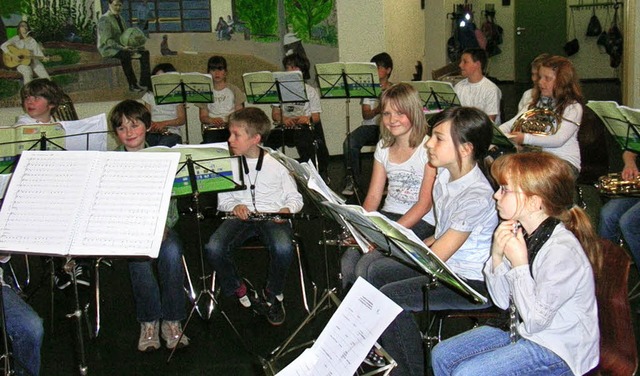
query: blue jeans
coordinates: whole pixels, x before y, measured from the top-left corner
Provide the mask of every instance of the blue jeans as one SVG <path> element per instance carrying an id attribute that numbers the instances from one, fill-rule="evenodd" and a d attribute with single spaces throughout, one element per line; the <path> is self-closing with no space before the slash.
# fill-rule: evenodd
<path id="1" fill-rule="evenodd" d="M 345 160 L 345 167 L 348 171 L 350 167 L 355 178 L 358 178 L 360 174 L 360 152 L 363 146 L 375 146 L 379 140 L 379 125 L 361 125 L 352 131 L 347 137 L 343 143 L 343 152 Z"/>
<path id="2" fill-rule="evenodd" d="M 180 321 L 186 317 L 186 296 L 184 289 L 185 272 L 182 262 L 182 245 L 177 235 L 173 230 L 169 230 L 167 236 L 162 242 L 157 260 L 130 260 L 128 264 L 136 308 L 137 321 L 142 322 L 149 322 L 161 319 L 169 321 Z M 157 267 L 157 279 L 154 273 L 154 263 Z"/>
<path id="3" fill-rule="evenodd" d="M 631 197 L 629 198 L 620 198 L 612 199 L 605 204 L 601 210 L 600 215 L 599 227 L 598 231 L 600 236 L 613 242 L 618 244 L 622 237 L 629 248 L 636 265 L 640 271 L 640 198 Z"/>
<path id="4" fill-rule="evenodd" d="M 380 339 L 381 344 L 398 364 L 397 370 L 393 375 L 424 375 L 424 349 L 420 328 L 414 317 L 413 312 L 420 312 L 425 310 L 424 287 L 431 280 L 424 273 L 390 258 L 380 258 L 370 266 L 369 275 L 369 281 L 387 296 L 403 308 L 403 310 L 383 333 Z M 453 309 L 460 310 L 469 310 L 487 308 L 492 303 L 480 304 L 474 303 L 465 296 L 441 283 L 437 286 L 429 289 L 428 295 L 430 311 L 437 311 Z M 475 290 L 484 295 L 488 296 L 484 281 L 467 280 L 466 282 Z"/>
<path id="5" fill-rule="evenodd" d="M 15 358 L 14 367 L 17 375 L 38 375 L 40 367 L 40 353 L 44 332 L 42 320 L 35 311 L 8 286 L 2 286 L 3 300 L 5 313 L 7 333 L 10 339 L 14 357 Z"/>
<path id="6" fill-rule="evenodd" d="M 216 272 L 224 295 L 231 296 L 241 287 L 242 283 L 233 259 L 233 250 L 243 245 L 249 239 L 256 236 L 268 247 L 270 260 L 266 288 L 268 292 L 274 295 L 282 294 L 284 288 L 287 272 L 292 261 L 294 252 L 292 240 L 293 236 L 291 226 L 288 222 L 278 223 L 271 221 L 243 221 L 239 219 L 226 219 L 218 228 L 210 238 L 205 247 L 206 256 L 210 264 Z"/>
<path id="7" fill-rule="evenodd" d="M 497 328 L 482 326 L 446 340 L 436 345 L 432 351 L 432 365 L 435 376 L 452 375 L 496 376 L 501 375 L 572 375 L 570 368 L 561 358 L 551 351 L 531 341 L 521 338 L 514 344 L 510 343 L 509 333 Z"/>

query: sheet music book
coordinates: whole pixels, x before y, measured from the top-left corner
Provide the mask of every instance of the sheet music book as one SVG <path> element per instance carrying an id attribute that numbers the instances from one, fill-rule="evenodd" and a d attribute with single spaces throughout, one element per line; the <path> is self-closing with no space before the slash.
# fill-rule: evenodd
<path id="1" fill-rule="evenodd" d="M 354 62 L 350 63 L 338 62 L 315 65 L 317 79 L 320 91 L 321 97 L 326 98 L 376 98 L 380 96 L 381 90 L 376 64 L 369 62 Z"/>
<path id="2" fill-rule="evenodd" d="M 403 309 L 362 278 L 358 278 L 327 324 L 314 344 L 280 372 L 277 376 L 315 376 L 338 375 L 353 375 L 381 334 Z"/>
<path id="3" fill-rule="evenodd" d="M 456 289 L 467 294 L 479 303 L 487 303 L 487 298 L 477 292 L 458 276 L 420 239 L 413 232 L 378 212 L 367 212 L 361 206 L 351 205 L 338 205 L 333 203 L 325 202 L 324 204 L 342 215 L 346 220 L 352 224 L 373 243 L 384 249 L 389 251 L 398 258 L 407 261 Z"/>
<path id="4" fill-rule="evenodd" d="M 140 256 L 157 257 L 164 233 L 173 180 L 179 157 L 179 153 L 140 153 L 77 151 L 24 151 L 14 173 L 0 212 L 0 249 L 12 252 L 69 256 Z"/>
<path id="5" fill-rule="evenodd" d="M 516 146 L 502 131 L 495 123 L 492 123 L 493 133 L 491 144 L 492 144 L 501 148 L 506 149 L 506 151 L 516 151 Z"/>
<path id="6" fill-rule="evenodd" d="M 176 72 L 167 72 L 163 74 L 151 76 L 151 81 L 156 104 L 194 103 L 213 103 L 213 80 L 211 75 L 197 72 L 184 73 Z M 184 94 L 181 86 L 184 85 Z"/>
<path id="7" fill-rule="evenodd" d="M 629 150 L 640 154 L 640 109 L 635 109 L 625 106 L 621 106 L 613 101 L 588 101 L 586 106 L 592 109 L 604 123 L 608 130 L 623 150 Z"/>
<path id="8" fill-rule="evenodd" d="M 224 143 L 213 143 L 198 145 L 185 145 L 179 144 L 172 147 L 157 146 L 143 149 L 142 152 L 180 152 L 180 157 L 172 187 L 172 196 L 192 195 L 193 191 L 188 169 L 185 165 L 189 156 L 194 163 L 194 170 L 198 192 L 202 193 L 213 192 L 222 192 L 234 190 L 243 183 L 239 157 L 231 156 L 226 142 Z"/>
<path id="9" fill-rule="evenodd" d="M 460 102 L 452 84 L 448 82 L 429 80 L 427 81 L 403 81 L 403 82 L 411 85 L 418 91 L 420 98 L 423 104 L 423 108 L 426 114 L 436 113 L 453 106 L 460 106 Z"/>
<path id="10" fill-rule="evenodd" d="M 298 71 L 277 72 L 263 71 L 251 72 L 243 74 L 243 81 L 248 103 L 267 104 L 302 102 L 308 101 L 302 72 Z"/>

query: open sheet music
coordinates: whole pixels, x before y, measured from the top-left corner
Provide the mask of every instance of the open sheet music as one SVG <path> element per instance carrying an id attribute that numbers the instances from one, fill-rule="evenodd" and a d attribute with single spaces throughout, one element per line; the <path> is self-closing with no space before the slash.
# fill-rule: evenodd
<path id="1" fill-rule="evenodd" d="M 338 375 L 354 375 L 356 371 L 377 339 L 388 326 L 403 309 L 362 278 L 358 279 L 337 309 L 312 347 L 306 350 L 296 359 L 281 371 L 277 376 L 315 376 Z"/>
<path id="2" fill-rule="evenodd" d="M 640 109 L 635 109 L 625 106 L 621 106 L 612 101 L 589 101 L 586 106 L 591 108 L 600 118 L 622 149 L 640 153 Z"/>
<path id="3" fill-rule="evenodd" d="M 141 153 L 77 151 L 24 151 L 17 166 L 0 211 L 0 249 L 15 252 L 71 256 L 142 256 L 157 257 L 163 236 L 173 181 L 179 157 L 179 153 Z"/>
<path id="4" fill-rule="evenodd" d="M 453 106 L 460 106 L 460 102 L 452 84 L 448 82 L 428 80 L 429 81 L 403 81 L 406 83 L 414 87 L 418 92 L 423 105 L 423 108 L 426 114 L 436 113 Z"/>
<path id="5" fill-rule="evenodd" d="M 295 103 L 308 101 L 305 85 L 302 72 L 298 71 L 276 72 L 265 71 L 244 73 L 242 77 L 246 94 L 248 103 L 270 104 L 283 103 Z"/>
<path id="6" fill-rule="evenodd" d="M 186 73 L 174 72 L 167 72 L 163 74 L 151 76 L 152 87 L 156 104 L 193 103 L 213 103 L 213 81 L 211 75 L 197 72 Z"/>
<path id="7" fill-rule="evenodd" d="M 377 67 L 375 63 L 365 62 L 354 62 L 350 63 L 337 62 L 331 63 L 315 64 L 317 79 L 320 91 L 321 97 L 326 98 L 376 98 L 380 96 L 381 91 Z"/>

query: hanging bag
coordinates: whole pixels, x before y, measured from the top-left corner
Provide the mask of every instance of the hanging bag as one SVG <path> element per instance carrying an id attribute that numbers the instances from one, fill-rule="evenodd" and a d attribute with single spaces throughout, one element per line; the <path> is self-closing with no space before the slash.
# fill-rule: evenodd
<path id="1" fill-rule="evenodd" d="M 576 36 L 575 25 L 575 20 L 573 10 L 572 8 L 570 15 L 570 24 L 572 25 L 573 33 L 574 38 L 566 43 L 565 42 L 564 49 L 564 50 L 567 55 L 567 56 L 571 56 L 575 54 L 579 51 L 579 42 Z"/>
<path id="2" fill-rule="evenodd" d="M 621 64 L 623 48 L 623 35 L 618 25 L 618 13 L 619 3 L 614 4 L 614 11 L 613 22 L 607 34 L 607 42 L 605 46 L 607 52 L 610 56 L 610 66 L 613 68 L 617 68 Z"/>
<path id="3" fill-rule="evenodd" d="M 600 22 L 597 16 L 596 15 L 596 0 L 594 0 L 593 8 L 593 12 L 588 25 L 587 27 L 586 36 L 591 37 L 595 37 L 599 36 L 602 32 L 602 27 Z"/>

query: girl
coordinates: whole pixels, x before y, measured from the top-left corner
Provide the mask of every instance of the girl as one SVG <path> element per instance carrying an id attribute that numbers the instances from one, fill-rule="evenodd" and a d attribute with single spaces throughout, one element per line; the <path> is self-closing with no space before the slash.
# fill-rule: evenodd
<path id="1" fill-rule="evenodd" d="M 492 199 L 493 189 L 481 169 L 482 163 L 492 139 L 492 123 L 488 116 L 479 109 L 467 107 L 453 107 L 437 115 L 431 137 L 426 143 L 430 163 L 439 170 L 433 188 L 433 203 L 436 222 L 435 233 L 424 241 L 438 257 L 445 261 L 452 271 L 462 278 L 475 290 L 486 295 L 482 267 L 490 252 L 492 234 L 498 222 L 494 203 Z M 404 310 L 381 336 L 381 344 L 398 363 L 396 375 L 424 375 L 423 341 L 419 326 L 413 317 L 412 312 L 423 310 L 425 305 L 423 287 L 429 283 L 431 277 L 416 269 L 389 258 L 381 258 L 369 266 L 368 277 L 370 282 L 398 304 L 402 306 Z M 490 306 L 475 304 L 456 290 L 442 284 L 429 289 L 429 306 L 431 310 L 460 309 L 476 309 Z"/>
<path id="2" fill-rule="evenodd" d="M 597 365 L 599 360 L 599 336 L 597 310 L 592 265 L 598 265 L 599 242 L 585 212 L 573 204 L 574 180 L 570 167 L 559 158 L 548 153 L 521 153 L 502 156 L 492 166 L 492 175 L 501 186 L 494 196 L 500 216 L 504 221 L 496 228 L 490 259 L 485 263 L 484 270 L 490 295 L 497 306 L 502 308 L 515 307 L 517 313 L 511 320 L 513 329 L 512 333 L 497 328 L 484 326 L 454 337 L 437 345 L 432 354 L 435 375 L 467 374 L 472 375 L 511 375 L 521 372 L 529 374 L 561 375 L 570 374 L 582 375 Z"/>
<path id="3" fill-rule="evenodd" d="M 171 147 L 182 142 L 181 131 L 181 127 L 185 125 L 186 121 L 186 116 L 185 105 L 181 103 L 167 104 L 163 104 L 157 105 L 152 91 L 148 91 L 141 99 L 151 114 L 151 125 L 148 131 L 146 138 L 147 143 L 151 146 L 161 145 Z M 162 63 L 155 66 L 152 71 L 152 75 L 157 75 L 176 71 L 175 67 L 169 63 Z"/>
<path id="4" fill-rule="evenodd" d="M 538 73 L 538 79 L 535 83 L 530 103 L 511 120 L 499 126 L 504 133 L 510 133 L 509 137 L 518 145 L 528 145 L 542 147 L 542 150 L 552 153 L 565 160 L 573 167 L 576 178 L 581 166 L 579 143 L 577 135 L 583 112 L 582 105 L 583 98 L 576 73 L 571 61 L 564 57 L 552 56 L 542 61 Z M 552 110 L 561 117 L 560 124 L 557 124 L 557 132 L 552 135 L 537 135 L 518 132 L 511 132 L 514 123 L 524 112 L 536 108 L 542 108 Z"/>
<path id="5" fill-rule="evenodd" d="M 435 176 L 435 169 L 428 164 L 428 159 L 424 143 L 428 140 L 426 120 L 422 111 L 422 103 L 416 90 L 409 84 L 402 83 L 392 86 L 383 93 L 381 99 L 382 116 L 381 131 L 381 138 L 376 147 L 371 181 L 363 207 L 366 211 L 377 211 L 381 202 L 388 179 L 388 193 L 380 212 L 389 218 L 412 230 L 422 239 L 433 234 L 435 221 L 431 209 L 431 193 Z M 343 281 L 343 287 L 348 288 L 359 275 L 367 278 L 366 272 L 370 263 L 383 256 L 379 251 L 372 251 L 361 257 L 361 253 L 356 248 L 349 248 L 343 255 L 341 264 Z"/>

